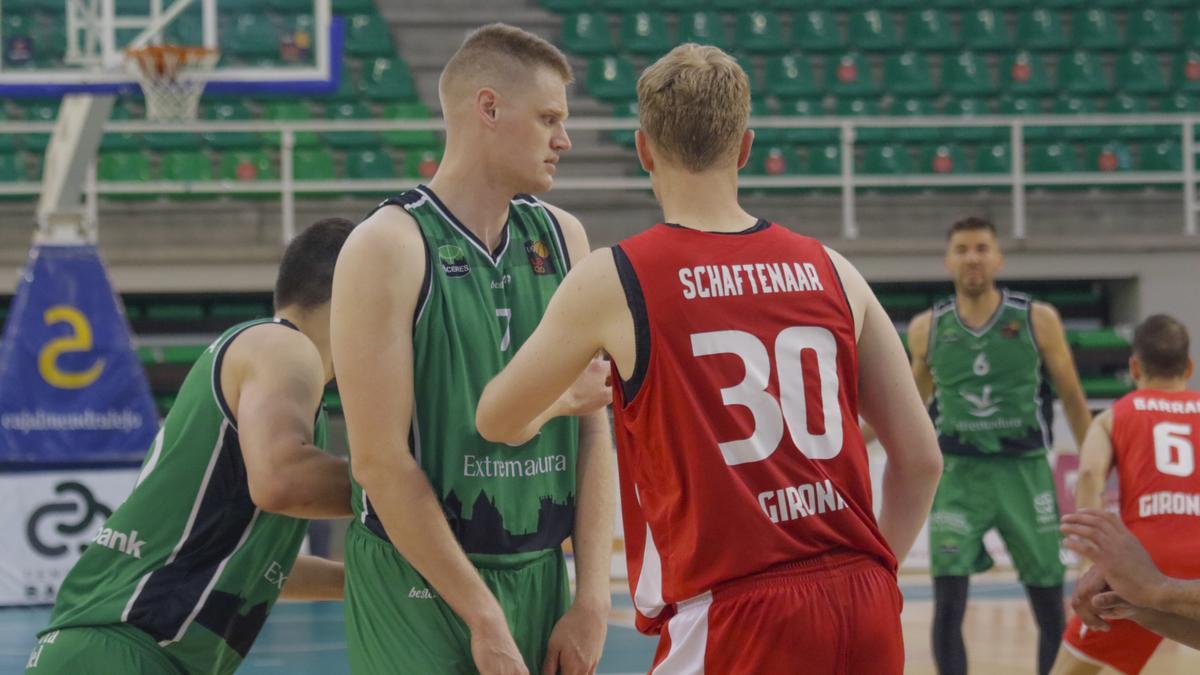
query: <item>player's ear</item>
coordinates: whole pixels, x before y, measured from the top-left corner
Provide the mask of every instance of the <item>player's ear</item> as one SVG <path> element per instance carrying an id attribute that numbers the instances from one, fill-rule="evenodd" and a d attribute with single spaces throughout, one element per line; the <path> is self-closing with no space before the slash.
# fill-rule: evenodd
<path id="1" fill-rule="evenodd" d="M 478 90 L 475 97 L 475 111 L 486 128 L 494 128 L 498 118 L 498 95 L 496 91 L 489 87 L 485 87 Z"/>
<path id="2" fill-rule="evenodd" d="M 745 166 L 748 161 L 755 134 L 753 130 L 747 129 L 744 133 L 740 143 L 737 166 L 739 170 Z"/>
<path id="3" fill-rule="evenodd" d="M 653 173 L 654 169 L 654 159 L 649 147 L 649 141 L 641 129 L 635 130 L 635 144 L 637 156 L 642 167 L 647 173 Z"/>
<path id="4" fill-rule="evenodd" d="M 1194 364 L 1193 360 L 1189 357 L 1186 372 L 1183 378 L 1190 380 L 1193 374 L 1194 368 Z"/>
<path id="5" fill-rule="evenodd" d="M 1136 356 L 1130 356 L 1128 363 L 1131 376 L 1136 383 L 1141 377 L 1141 368 L 1140 363 Z M 1190 375 L 1190 366 L 1189 368 L 1189 377 Z"/>

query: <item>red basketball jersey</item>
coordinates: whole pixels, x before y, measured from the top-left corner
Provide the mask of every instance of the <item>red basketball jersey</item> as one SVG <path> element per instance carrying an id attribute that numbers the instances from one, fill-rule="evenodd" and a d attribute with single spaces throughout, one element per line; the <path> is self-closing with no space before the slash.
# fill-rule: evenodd
<path id="1" fill-rule="evenodd" d="M 1121 515 L 1123 520 L 1148 550 L 1155 561 L 1167 575 L 1194 577 L 1200 574 L 1200 474 L 1197 470 L 1195 448 L 1200 446 L 1200 393 L 1191 391 L 1168 391 L 1140 389 L 1121 398 L 1113 407 L 1112 436 L 1115 463 L 1118 471 Z"/>
<path id="2" fill-rule="evenodd" d="M 654 634 L 674 612 L 674 604 L 704 595 L 723 583 L 761 573 L 779 565 L 834 552 L 866 553 L 893 570 L 897 564 L 874 519 L 868 459 L 858 421 L 857 394 L 858 373 L 854 320 L 837 272 L 821 243 L 762 220 L 752 229 L 736 234 L 708 233 L 662 223 L 614 247 L 614 255 L 634 318 L 638 341 L 638 370 L 623 387 L 614 387 L 614 411 L 628 570 L 639 630 Z"/>

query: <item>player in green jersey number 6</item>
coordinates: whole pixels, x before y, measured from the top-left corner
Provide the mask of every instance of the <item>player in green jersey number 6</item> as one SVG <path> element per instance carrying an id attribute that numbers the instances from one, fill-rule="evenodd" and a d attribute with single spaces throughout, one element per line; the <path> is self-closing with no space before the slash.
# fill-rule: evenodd
<path id="1" fill-rule="evenodd" d="M 913 318 L 908 333 L 914 376 L 923 399 L 934 398 L 934 416 L 945 465 L 929 520 L 931 573 L 934 578 L 935 610 L 932 632 L 935 661 L 941 674 L 966 673 L 966 656 L 961 631 L 970 574 L 986 570 L 994 564 L 982 545 L 983 536 L 994 527 L 1000 532 L 1024 585 L 1039 628 L 1038 671 L 1045 675 L 1053 664 L 1065 622 L 1062 594 L 1064 570 L 1060 557 L 1056 488 L 1046 456 L 1050 444 L 1042 379 L 1043 370 L 1049 373 L 1077 443 L 1081 443 L 1091 420 L 1059 314 L 1052 306 L 995 286 L 995 278 L 1004 263 L 994 226 L 984 219 L 968 218 L 954 224 L 949 231 L 945 263 L 955 285 L 955 295 Z"/>
<path id="2" fill-rule="evenodd" d="M 192 367 L 147 456 L 131 495 L 114 511 L 62 583 L 51 618 L 27 664 L 27 675 L 164 675 L 233 673 L 246 655 L 278 597 L 301 599 L 341 599 L 343 579 L 342 564 L 310 556 L 298 556 L 310 518 L 334 518 L 350 515 L 347 461 L 325 453 L 326 417 L 321 402 L 325 385 L 334 377 L 329 347 L 329 301 L 335 260 L 355 224 L 338 218 L 313 224 L 290 243 L 281 264 L 275 290 L 276 318 L 255 320 L 232 327 L 211 344 Z"/>
<path id="3" fill-rule="evenodd" d="M 350 669 L 355 674 L 590 672 L 598 661 L 606 629 L 614 495 L 611 438 L 604 406 L 611 398 L 606 366 L 597 362 L 557 404 L 539 434 L 516 447 L 485 441 L 474 428 L 475 406 L 486 383 L 504 367 L 535 328 L 571 264 L 589 251 L 585 232 L 576 218 L 527 194 L 550 190 L 558 157 L 571 146 L 565 127 L 570 66 L 554 45 L 517 28 L 494 23 L 471 34 L 444 68 L 438 87 L 447 129 L 445 157 L 430 183 L 385 201 L 351 236 L 338 262 L 333 291 L 332 342 L 351 443 L 355 518 L 347 534 L 346 630 Z M 578 584 L 571 603 L 562 544 L 568 536 L 573 540 Z"/>

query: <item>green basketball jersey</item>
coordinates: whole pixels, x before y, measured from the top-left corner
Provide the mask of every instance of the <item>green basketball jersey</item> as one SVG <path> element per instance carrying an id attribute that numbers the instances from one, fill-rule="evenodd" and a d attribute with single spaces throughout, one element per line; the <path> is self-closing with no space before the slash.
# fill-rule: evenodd
<path id="1" fill-rule="evenodd" d="M 227 346 L 244 329 L 272 321 L 267 318 L 234 326 L 212 343 L 192 367 L 143 464 L 136 486 L 125 502 L 112 513 L 62 583 L 47 631 L 71 627 L 126 624 L 148 633 L 181 668 L 190 673 L 232 673 L 246 655 L 280 593 L 301 546 L 309 521 L 258 510 L 251 500 L 236 424 L 220 390 L 220 366 Z M 326 442 L 326 420 L 323 408 L 317 414 L 313 440 L 324 449 Z"/>
<path id="2" fill-rule="evenodd" d="M 535 438 L 518 447 L 486 441 L 477 433 L 474 422 L 477 403 L 486 384 L 503 369 L 538 324 L 549 301 L 569 269 L 569 257 L 559 225 L 553 215 L 535 198 L 520 194 L 511 201 L 507 220 L 497 250 L 491 251 L 448 210 L 428 187 L 423 186 L 383 202 L 402 207 L 416 220 L 427 247 L 426 273 L 413 325 L 414 369 L 414 405 L 410 435 L 411 448 L 441 502 L 451 528 L 466 552 L 475 556 L 527 554 L 560 546 L 573 530 L 579 421 L 569 417 L 554 418 Z M 386 539 L 386 534 L 366 494 L 358 483 L 353 483 L 355 516 L 373 533 Z"/>
<path id="3" fill-rule="evenodd" d="M 1044 415 L 1041 356 L 1034 337 L 1031 318 L 1031 299 L 1026 295 L 1003 290 L 1000 305 L 985 326 L 976 331 L 965 326 L 959 317 L 954 297 L 934 306 L 929 341 L 928 361 L 935 387 L 935 421 L 942 451 L 953 454 L 999 454 L 1028 455 L 1044 453 L 1049 445 L 1048 426 Z"/>

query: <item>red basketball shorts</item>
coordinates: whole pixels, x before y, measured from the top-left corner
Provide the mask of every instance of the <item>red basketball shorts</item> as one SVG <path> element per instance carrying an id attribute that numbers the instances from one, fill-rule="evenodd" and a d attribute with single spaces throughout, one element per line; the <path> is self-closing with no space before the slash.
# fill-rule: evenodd
<path id="1" fill-rule="evenodd" d="M 1079 659 L 1093 664 L 1107 666 L 1127 675 L 1135 675 L 1139 673 L 1151 657 L 1163 638 L 1132 621 L 1120 620 L 1109 622 L 1111 627 L 1109 631 L 1098 631 L 1087 629 L 1077 615 L 1071 617 L 1064 632 L 1064 642 L 1068 650 Z"/>

